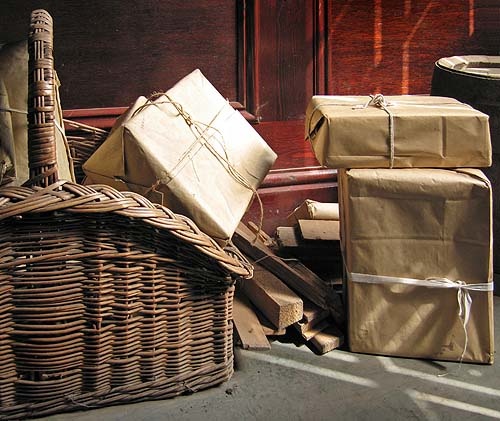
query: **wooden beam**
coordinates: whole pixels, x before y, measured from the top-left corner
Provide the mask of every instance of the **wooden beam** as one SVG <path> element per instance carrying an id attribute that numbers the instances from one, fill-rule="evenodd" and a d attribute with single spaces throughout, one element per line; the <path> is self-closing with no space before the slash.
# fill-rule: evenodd
<path id="1" fill-rule="evenodd" d="M 238 291 L 236 291 L 233 303 L 233 319 L 239 338 L 240 338 L 243 349 L 260 350 L 268 350 L 271 348 L 270 344 L 250 303 L 246 297 Z"/>
<path id="2" fill-rule="evenodd" d="M 311 339 L 314 335 L 320 331 L 327 326 L 320 327 L 318 332 L 317 328 L 314 334 L 313 331 L 321 322 L 326 321 L 330 314 L 329 310 L 320 308 L 307 300 L 304 300 L 303 319 L 293 324 L 294 327 L 298 332 L 306 341 Z"/>
<path id="3" fill-rule="evenodd" d="M 298 223 L 299 229 L 304 240 L 311 240 L 336 241 L 340 240 L 340 234 L 339 221 L 329 220 L 299 220 Z"/>
<path id="4" fill-rule="evenodd" d="M 242 290 L 258 310 L 262 312 L 271 323 L 279 329 L 285 328 L 302 319 L 303 315 L 303 301 L 277 277 L 257 263 L 254 263 L 254 275 L 252 279 L 244 280 L 241 283 Z"/>
<path id="5" fill-rule="evenodd" d="M 313 285 L 317 288 L 321 288 L 324 294 L 325 300 L 325 307 L 320 306 L 318 307 L 327 308 L 330 312 L 330 314 L 335 323 L 340 326 L 344 326 L 345 320 L 344 307 L 341 299 L 338 293 L 332 289 L 327 287 L 324 281 L 313 272 L 300 262 L 291 260 L 288 263 L 291 268 L 309 285 Z M 314 304 L 318 305 L 319 304 L 311 300 Z"/>
<path id="6" fill-rule="evenodd" d="M 291 288 L 317 305 L 323 308 L 328 308 L 327 301 L 327 290 L 322 286 L 323 281 L 315 279 L 304 279 L 301 274 L 288 265 L 285 261 L 278 257 L 267 247 L 257 239 L 255 234 L 250 231 L 245 225 L 240 223 L 240 224 L 233 237 L 233 241 L 239 249 L 273 273 Z"/>
<path id="7" fill-rule="evenodd" d="M 286 328 L 279 329 L 270 322 L 258 309 L 254 309 L 254 311 L 262 327 L 263 331 L 266 336 L 281 336 L 286 334 Z"/>
<path id="8" fill-rule="evenodd" d="M 309 341 L 318 334 L 325 329 L 330 325 L 330 321 L 327 319 L 323 319 L 325 320 L 320 321 L 313 326 L 309 328 L 299 331 L 300 335 L 307 341 Z"/>
<path id="9" fill-rule="evenodd" d="M 344 312 L 342 302 L 337 292 L 327 286 L 324 281 L 300 262 L 294 259 L 285 261 L 274 254 L 274 252 L 264 245 L 245 225 L 240 223 L 233 238 L 234 244 L 243 252 L 266 268 L 280 279 L 302 297 L 306 298 L 318 306 L 324 309 L 329 309 L 333 319 L 339 326 L 343 326 L 344 322 Z"/>
<path id="10" fill-rule="evenodd" d="M 313 337 L 309 342 L 320 354 L 324 354 L 335 349 L 339 347 L 343 344 L 344 340 L 344 335 L 333 325 L 331 325 L 326 328 Z"/>

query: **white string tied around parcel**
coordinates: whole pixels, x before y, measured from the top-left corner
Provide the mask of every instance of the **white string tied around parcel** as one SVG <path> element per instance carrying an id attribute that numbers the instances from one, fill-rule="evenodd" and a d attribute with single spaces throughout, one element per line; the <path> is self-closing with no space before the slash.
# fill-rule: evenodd
<path id="1" fill-rule="evenodd" d="M 463 360 L 468 346 L 468 338 L 467 325 L 469 321 L 472 303 L 472 298 L 469 291 L 475 291 L 484 292 L 493 291 L 493 282 L 468 284 L 463 281 L 459 280 L 454 281 L 447 278 L 432 277 L 422 280 L 410 278 L 404 278 L 387 276 L 356 273 L 349 273 L 349 277 L 353 282 L 377 284 L 399 284 L 420 286 L 432 288 L 445 288 L 457 290 L 458 315 L 464 332 L 464 344 L 462 353 L 460 359 L 460 364 Z"/>

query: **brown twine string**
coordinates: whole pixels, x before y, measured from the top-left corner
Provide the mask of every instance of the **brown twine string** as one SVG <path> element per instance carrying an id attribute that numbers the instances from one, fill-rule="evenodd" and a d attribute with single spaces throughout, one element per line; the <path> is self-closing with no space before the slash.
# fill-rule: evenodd
<path id="1" fill-rule="evenodd" d="M 393 168 L 394 164 L 395 154 L 395 145 L 394 122 L 394 116 L 392 112 L 388 108 L 391 104 L 386 101 L 385 97 L 381 94 L 376 94 L 374 95 L 370 95 L 370 100 L 366 104 L 359 107 L 353 107 L 353 109 L 366 108 L 369 106 L 374 106 L 380 108 L 388 114 L 389 120 L 388 124 L 389 134 L 390 160 L 390 168 Z"/>
<path id="2" fill-rule="evenodd" d="M 281 261 L 286 262 L 300 262 L 300 259 L 294 258 L 284 258 L 279 256 L 273 255 L 267 255 L 263 256 L 254 261 L 255 264 L 259 263 L 264 260 L 271 258 L 272 259 Z"/>
<path id="3" fill-rule="evenodd" d="M 177 110 L 177 116 L 181 116 L 195 136 L 195 140 L 183 154 L 171 172 L 170 178 L 166 185 L 175 178 L 182 163 L 188 158 L 191 160 L 191 153 L 195 148 L 199 144 L 206 147 L 223 166 L 236 182 L 253 192 L 253 197 L 257 199 L 259 206 L 260 214 L 258 228 L 253 244 L 257 241 L 263 226 L 264 212 L 262 201 L 257 191 L 233 165 L 230 161 L 225 144 L 223 135 L 213 124 L 216 119 L 220 114 L 223 108 L 219 110 L 208 124 L 194 120 L 190 114 L 183 108 L 181 104 L 172 100 L 165 92 L 153 92 L 145 103 L 140 106 L 133 112 L 132 117 L 135 116 L 147 107 L 152 105 L 165 104 L 170 104 Z M 209 141 L 209 139 L 215 139 L 219 144 L 224 153 L 222 156 Z M 206 134 L 210 129 L 216 132 L 220 137 L 213 136 L 208 137 Z M 160 181 L 158 180 L 149 188 L 154 192 Z M 164 96 L 168 99 L 157 102 L 152 102 Z"/>
<path id="4" fill-rule="evenodd" d="M 161 180 L 159 179 L 157 179 L 155 183 L 149 188 L 146 190 L 145 195 L 147 196 L 150 192 L 154 192 L 159 194 L 161 197 L 161 205 L 164 206 L 165 206 L 164 199 L 164 193 L 156 189 L 161 184 Z"/>
<path id="5" fill-rule="evenodd" d="M 14 108 L 8 107 L 0 107 L 0 112 L 4 112 L 15 113 L 23 114 L 27 115 L 28 113 L 27 111 Z"/>
<path id="6" fill-rule="evenodd" d="M 5 175 L 7 171 L 7 165 L 4 159 L 0 163 L 0 184 L 1 186 Z"/>
<path id="7" fill-rule="evenodd" d="M 69 168 L 71 176 L 73 180 L 75 179 L 74 168 L 74 162 L 64 128 L 60 125 L 56 119 L 54 119 L 54 124 L 56 129 L 60 132 L 64 146 L 65 146 L 66 155 L 68 159 Z M 27 111 L 9 107 L 0 107 L 0 112 L 18 113 L 21 114 L 28 115 Z M 59 94 L 58 90 L 55 90 L 57 103 L 60 102 L 59 98 Z M 0 184 L 1 184 L 3 177 L 3 173 L 0 179 Z M 63 123 L 64 122 L 68 121 L 63 119 Z M 33 181 L 36 179 L 34 178 L 31 180 Z M 38 179 L 42 179 L 39 176 Z M 99 128 L 95 130 L 100 130 Z"/>

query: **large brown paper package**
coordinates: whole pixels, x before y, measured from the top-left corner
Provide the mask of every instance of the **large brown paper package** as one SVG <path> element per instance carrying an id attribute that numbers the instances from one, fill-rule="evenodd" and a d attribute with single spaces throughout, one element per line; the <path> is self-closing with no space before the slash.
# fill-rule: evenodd
<path id="1" fill-rule="evenodd" d="M 166 205 L 173 211 L 190 217 L 202 231 L 217 239 L 224 241 L 231 237 L 252 199 L 258 187 L 276 159 L 276 155 L 239 112 L 235 111 L 231 106 L 199 71 L 195 70 L 151 103 L 140 97 L 129 111 L 115 127 L 108 138 L 83 166 L 89 183 L 106 183 L 123 190 L 130 190 L 140 193 L 155 202 Z"/>
<path id="2" fill-rule="evenodd" d="M 6 44 L 0 47 L 0 176 L 1 184 L 21 185 L 29 178 L 28 155 L 28 126 L 27 113 L 28 91 L 28 59 L 27 42 L 23 41 L 18 43 Z M 55 86 L 56 110 L 55 121 L 59 127 L 55 134 L 58 171 L 59 177 L 74 182 L 74 174 L 63 126 L 62 112 L 59 99 L 58 86 Z"/>
<path id="3" fill-rule="evenodd" d="M 481 171 L 472 169 L 454 170 L 431 169 L 353 169 L 339 171 L 339 197 L 341 212 L 341 242 L 344 252 L 348 306 L 348 325 L 349 347 L 355 352 L 444 360 L 492 363 L 494 354 L 493 325 L 491 206 L 491 186 Z M 470 314 L 468 322 L 459 317 L 458 298 L 471 298 L 470 312 L 464 311 L 463 315 Z M 457 290 L 458 282 L 467 284 L 467 289 Z"/>
<path id="4" fill-rule="evenodd" d="M 126 168 L 125 166 L 126 160 L 124 155 L 125 149 L 124 139 L 126 135 L 125 128 L 127 123 L 133 116 L 135 112 L 141 109 L 148 101 L 144 96 L 140 96 L 115 122 L 107 138 L 89 159 L 82 165 L 86 176 L 83 184 L 87 185 L 104 183 L 119 190 L 125 190 L 123 189 L 138 191 L 145 195 L 149 195 L 150 200 L 162 202 L 162 195 L 155 195 L 152 189 L 145 189 L 140 186 L 128 186 L 125 181 Z M 137 177 L 141 177 L 140 171 L 130 174 L 138 165 L 136 166 L 129 166 L 128 173 L 128 178 Z M 131 146 L 127 150 L 132 151 Z"/>
<path id="5" fill-rule="evenodd" d="M 395 96 L 383 97 L 379 95 L 372 98 L 367 96 L 313 96 L 306 111 L 305 132 L 306 138 L 310 140 L 317 159 L 322 165 L 334 168 L 356 168 L 419 167 L 423 168 L 478 167 L 489 167 L 491 163 L 491 145 L 488 116 L 452 98 L 423 96 Z"/>

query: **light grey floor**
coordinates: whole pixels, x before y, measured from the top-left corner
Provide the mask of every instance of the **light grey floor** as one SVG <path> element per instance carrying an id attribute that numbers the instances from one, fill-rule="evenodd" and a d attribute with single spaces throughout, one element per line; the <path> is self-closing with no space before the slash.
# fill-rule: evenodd
<path id="1" fill-rule="evenodd" d="M 47 421 L 134 420 L 274 420 L 410 420 L 451 420 L 464 419 L 469 420 L 500 419 L 500 360 L 493 366 L 435 362 L 357 354 L 336 350 L 322 356 L 317 356 L 304 346 L 298 347 L 294 345 L 274 341 L 270 352 L 261 352 L 236 350 L 236 371 L 231 380 L 218 387 L 169 400 L 148 402 L 104 408 L 42 418 Z M 495 297 L 495 326 L 496 348 L 500 348 L 500 297 Z"/>

